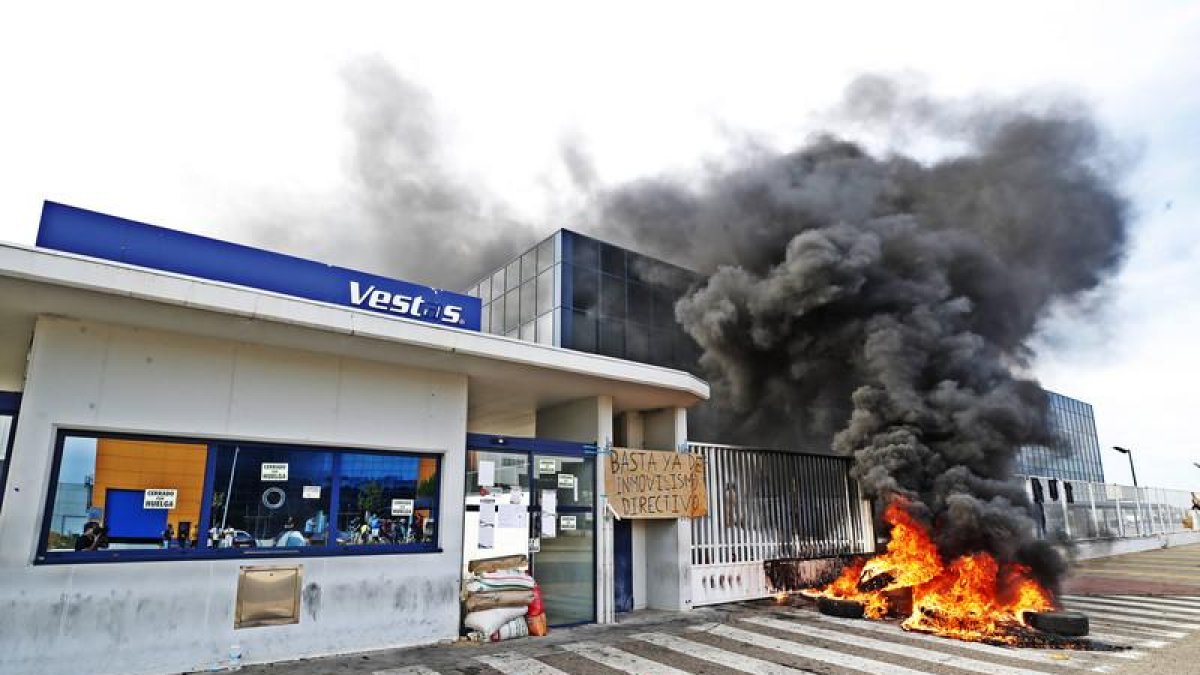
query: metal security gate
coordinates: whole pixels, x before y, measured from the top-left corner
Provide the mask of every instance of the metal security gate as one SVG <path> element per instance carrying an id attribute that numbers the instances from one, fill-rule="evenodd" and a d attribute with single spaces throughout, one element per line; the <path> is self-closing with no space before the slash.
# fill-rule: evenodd
<path id="1" fill-rule="evenodd" d="M 688 449 L 705 457 L 709 507 L 708 516 L 692 520 L 692 606 L 766 597 L 773 592 L 767 581 L 763 562 L 776 559 L 814 559 L 870 552 L 875 547 L 870 504 L 860 496 L 857 483 L 849 477 L 850 461 L 846 458 L 691 442 Z"/>

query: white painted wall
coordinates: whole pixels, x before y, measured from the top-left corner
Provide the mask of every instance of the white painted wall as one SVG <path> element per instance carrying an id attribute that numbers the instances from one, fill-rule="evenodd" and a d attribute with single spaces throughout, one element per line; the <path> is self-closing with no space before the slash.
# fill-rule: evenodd
<path id="1" fill-rule="evenodd" d="M 654 609 L 683 610 L 692 608 L 691 587 L 691 519 L 681 518 L 670 520 L 646 520 L 643 526 L 645 550 L 645 567 L 635 567 L 635 590 L 639 570 L 644 570 L 643 577 L 650 580 L 647 586 L 647 606 Z M 643 414 L 644 446 L 648 449 L 670 450 L 685 447 L 687 435 L 686 410 L 682 408 L 668 408 Z"/>
<path id="2" fill-rule="evenodd" d="M 38 320 L 11 465 L 8 491 L 0 517 L 0 673 L 159 673 L 206 668 L 236 643 L 250 663 L 366 649 L 427 643 L 457 636 L 463 466 L 467 400 L 467 377 L 242 343 L 43 317 Z M 70 565 L 32 565 L 42 521 L 56 427 L 66 427 L 443 453 L 440 553 L 326 558 L 295 558 L 280 562 L 303 565 L 305 592 L 299 625 L 233 630 L 238 566 L 270 561 L 136 562 Z"/>
<path id="3" fill-rule="evenodd" d="M 522 437 L 534 437 L 536 433 L 536 409 L 532 406 L 521 412 L 469 414 L 467 426 L 469 432 L 475 433 Z"/>

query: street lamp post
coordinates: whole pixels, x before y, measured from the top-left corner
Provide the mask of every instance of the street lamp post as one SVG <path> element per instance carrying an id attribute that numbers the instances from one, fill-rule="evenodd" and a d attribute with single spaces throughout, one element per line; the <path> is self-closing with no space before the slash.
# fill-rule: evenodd
<path id="1" fill-rule="evenodd" d="M 1113 449 L 1128 456 L 1133 484 L 1134 488 L 1138 486 L 1136 475 L 1132 458 L 1132 454 L 1131 450 L 1117 446 L 1113 446 Z"/>

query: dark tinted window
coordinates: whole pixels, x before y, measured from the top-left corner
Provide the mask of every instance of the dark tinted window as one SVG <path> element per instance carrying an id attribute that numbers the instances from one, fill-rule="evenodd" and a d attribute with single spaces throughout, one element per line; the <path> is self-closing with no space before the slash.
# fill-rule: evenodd
<path id="1" fill-rule="evenodd" d="M 571 266 L 572 292 L 571 300 L 573 309 L 583 311 L 598 310 L 599 298 L 599 274 L 594 270 L 576 266 Z"/>
<path id="2" fill-rule="evenodd" d="M 597 241 L 578 235 L 571 235 L 572 249 L 572 258 L 569 262 L 573 264 L 590 268 L 596 270 L 599 266 L 599 246 Z"/>
<path id="3" fill-rule="evenodd" d="M 601 317 L 621 318 L 625 317 L 625 282 L 622 278 L 605 275 L 601 275 Z"/>
<path id="4" fill-rule="evenodd" d="M 570 348 L 580 351 L 595 353 L 597 348 L 597 331 L 596 320 L 586 312 L 575 311 L 570 314 L 572 323 L 571 332 Z"/>

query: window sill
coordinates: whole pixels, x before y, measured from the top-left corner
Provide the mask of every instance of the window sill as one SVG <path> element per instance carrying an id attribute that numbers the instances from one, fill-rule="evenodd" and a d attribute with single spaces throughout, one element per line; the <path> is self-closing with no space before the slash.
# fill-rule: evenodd
<path id="1" fill-rule="evenodd" d="M 159 549 L 80 552 L 55 552 L 40 554 L 34 558 L 34 565 L 49 565 L 142 562 L 177 562 L 196 561 L 286 559 L 324 557 L 347 557 L 392 555 L 439 554 L 445 551 L 438 546 L 377 545 L 372 546 L 338 547 L 253 548 L 241 549 L 232 552 L 226 549 L 164 550 Z"/>

